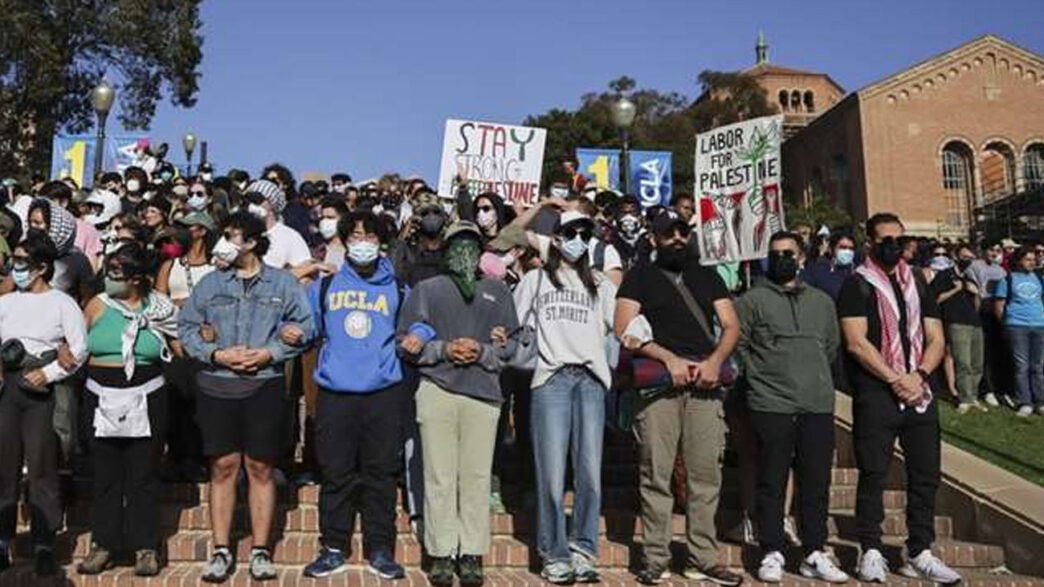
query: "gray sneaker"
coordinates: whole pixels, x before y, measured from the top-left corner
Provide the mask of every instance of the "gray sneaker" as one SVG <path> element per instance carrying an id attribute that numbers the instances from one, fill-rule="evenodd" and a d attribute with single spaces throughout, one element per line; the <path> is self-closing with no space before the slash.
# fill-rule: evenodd
<path id="1" fill-rule="evenodd" d="M 571 555 L 572 569 L 576 582 L 581 583 L 596 583 L 600 582 L 600 575 L 596 569 L 597 562 L 596 558 L 583 552 L 573 550 Z"/>
<path id="2" fill-rule="evenodd" d="M 568 562 L 559 561 L 545 564 L 541 572 L 541 577 L 549 583 L 562 585 L 575 583 L 575 576 L 572 566 Z"/>
<path id="3" fill-rule="evenodd" d="M 234 563 L 231 553 L 227 548 L 218 548 L 214 552 L 209 563 L 205 569 L 201 577 L 202 581 L 209 583 L 223 583 L 231 576 Z"/>
<path id="4" fill-rule="evenodd" d="M 277 572 L 271 559 L 271 554 L 269 550 L 264 548 L 253 548 L 251 552 L 250 565 L 250 576 L 256 581 L 262 581 L 271 580 L 277 578 Z"/>

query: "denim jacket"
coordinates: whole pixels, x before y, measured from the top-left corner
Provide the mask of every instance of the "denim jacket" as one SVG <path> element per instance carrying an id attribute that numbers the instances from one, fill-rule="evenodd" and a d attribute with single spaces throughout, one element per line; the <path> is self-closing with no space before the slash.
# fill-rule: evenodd
<path id="1" fill-rule="evenodd" d="M 180 310 L 178 321 L 179 337 L 187 353 L 208 366 L 207 370 L 213 375 L 223 377 L 243 377 L 244 375 L 214 364 L 212 358 L 216 350 L 242 345 L 252 349 L 265 348 L 271 353 L 272 361 L 250 377 L 267 378 L 279 376 L 283 373 L 282 363 L 301 353 L 304 348 L 286 345 L 279 338 L 279 328 L 288 323 L 296 323 L 306 332 L 311 332 L 313 320 L 305 290 L 289 272 L 264 265 L 248 288 L 232 269 L 211 272 L 201 280 Z M 199 329 L 204 324 L 210 324 L 216 331 L 216 342 L 204 342 Z"/>

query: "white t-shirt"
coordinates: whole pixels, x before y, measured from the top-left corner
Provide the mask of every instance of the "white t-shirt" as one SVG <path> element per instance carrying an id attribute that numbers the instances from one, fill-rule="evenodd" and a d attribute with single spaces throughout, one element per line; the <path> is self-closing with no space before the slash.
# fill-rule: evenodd
<path id="1" fill-rule="evenodd" d="M 19 339 L 27 353 L 38 356 L 47 351 L 55 350 L 64 342 L 78 362 L 82 364 L 87 354 L 87 337 L 85 316 L 77 304 L 69 295 L 55 289 L 42 293 L 13 292 L 0 297 L 0 340 Z M 71 375 L 76 370 L 67 373 L 56 360 L 41 368 L 48 382 L 59 381 Z"/>
<path id="2" fill-rule="evenodd" d="M 603 265 L 600 271 L 605 272 L 613 270 L 623 270 L 622 260 L 616 248 L 613 245 L 605 243 L 604 246 L 604 254 Z M 545 235 L 535 234 L 539 245 L 539 252 L 541 260 L 546 262 L 552 241 L 551 237 Z M 594 253 L 596 246 L 599 242 L 598 238 L 592 237 L 588 242 L 588 259 L 589 265 L 594 263 Z"/>
<path id="3" fill-rule="evenodd" d="M 311 253 L 303 237 L 295 230 L 280 222 L 274 225 L 266 234 L 270 242 L 269 248 L 263 259 L 266 265 L 282 269 L 292 268 L 311 260 Z"/>
<path id="4" fill-rule="evenodd" d="M 534 388 L 542 385 L 556 372 L 565 366 L 574 365 L 587 367 L 607 389 L 611 386 L 611 372 L 607 354 L 607 338 L 613 336 L 612 331 L 615 306 L 616 286 L 601 273 L 594 274 L 598 297 L 593 300 L 575 270 L 563 266 L 558 271 L 563 288 L 557 290 L 545 270 L 532 270 L 525 275 L 513 293 L 520 325 L 529 317 L 529 324 L 533 326 L 533 317 L 528 315 L 532 307 L 537 322 L 536 326 L 539 355 L 532 384 Z"/>

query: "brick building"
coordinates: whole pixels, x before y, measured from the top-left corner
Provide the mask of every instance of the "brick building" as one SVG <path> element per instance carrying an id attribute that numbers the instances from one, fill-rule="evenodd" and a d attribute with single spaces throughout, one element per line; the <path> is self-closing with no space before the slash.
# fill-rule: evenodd
<path id="1" fill-rule="evenodd" d="M 912 233 L 963 238 L 976 230 L 976 209 L 1013 194 L 1044 188 L 1044 58 L 997 37 L 988 34 L 847 95 L 783 143 L 784 192 L 791 202 L 807 202 L 815 195 L 825 197 L 860 221 L 878 210 L 899 213 Z"/>

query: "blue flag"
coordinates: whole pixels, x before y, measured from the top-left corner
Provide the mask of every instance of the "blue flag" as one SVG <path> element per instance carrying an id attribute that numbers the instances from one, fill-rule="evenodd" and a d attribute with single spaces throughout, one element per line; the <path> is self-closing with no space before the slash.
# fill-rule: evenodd
<path id="1" fill-rule="evenodd" d="M 51 179 L 71 178 L 81 187 L 91 184 L 95 154 L 96 137 L 88 135 L 64 136 L 56 135 L 53 140 L 51 174 Z M 145 138 L 140 136 L 110 136 L 105 139 L 102 169 L 106 171 L 122 171 L 135 163 L 134 149 L 138 141 Z"/>
<path id="2" fill-rule="evenodd" d="M 578 164 L 578 172 L 586 177 L 589 183 L 597 186 L 599 190 L 618 189 L 620 182 L 620 151 L 609 149 L 577 148 L 576 153 Z"/>
<path id="3" fill-rule="evenodd" d="M 658 205 L 669 205 L 672 197 L 671 173 L 672 152 L 629 151 L 630 179 L 632 189 L 638 197 L 643 209 Z"/>

